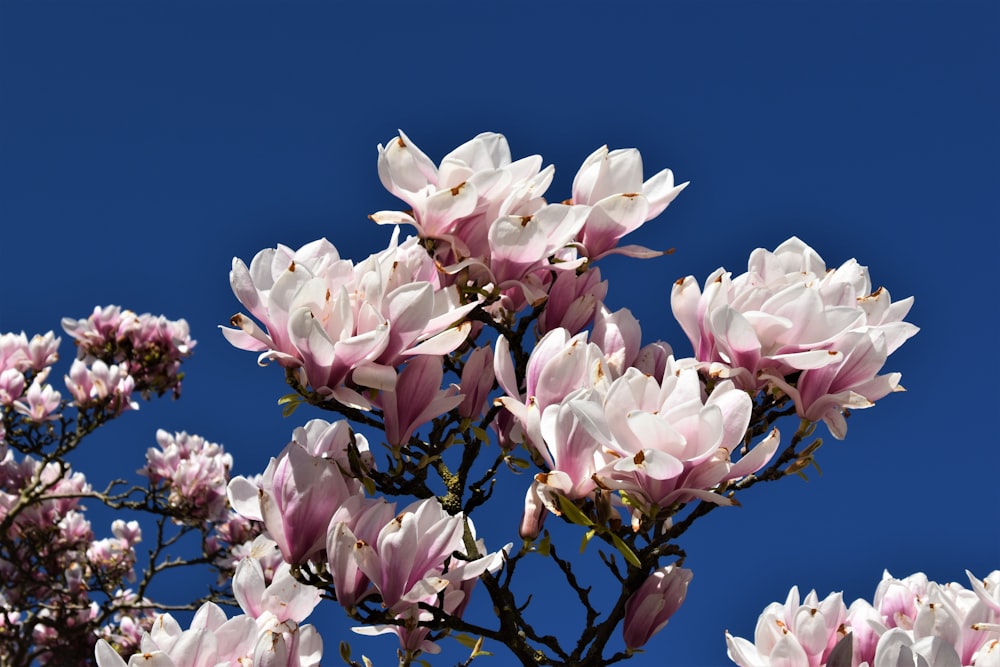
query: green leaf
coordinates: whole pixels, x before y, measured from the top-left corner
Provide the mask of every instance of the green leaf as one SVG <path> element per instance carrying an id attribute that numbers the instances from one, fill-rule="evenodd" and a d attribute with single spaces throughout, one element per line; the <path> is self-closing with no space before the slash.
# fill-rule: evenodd
<path id="1" fill-rule="evenodd" d="M 551 541 L 550 534 L 545 530 L 542 540 L 539 541 L 537 548 L 537 552 L 541 555 L 545 557 L 549 557 L 551 550 Z"/>
<path id="2" fill-rule="evenodd" d="M 594 536 L 596 533 L 596 529 L 591 529 L 585 533 L 581 543 L 580 550 L 580 554 L 584 553 L 585 549 L 589 542 Z"/>
<path id="3" fill-rule="evenodd" d="M 478 640 L 474 638 L 469 635 L 462 633 L 452 633 L 448 636 L 450 636 L 467 648 L 471 649 L 475 648 Z"/>
<path id="4" fill-rule="evenodd" d="M 351 649 L 349 644 L 345 641 L 341 641 L 339 647 L 339 651 L 341 659 L 347 664 L 351 665 Z"/>
<path id="5" fill-rule="evenodd" d="M 616 548 L 630 564 L 637 568 L 642 568 L 641 563 L 634 552 L 619 536 L 612 533 L 611 538 L 613 543 Z"/>
<path id="6" fill-rule="evenodd" d="M 531 463 L 527 460 L 511 456 L 507 456 L 505 460 L 508 465 L 513 468 L 518 468 L 522 470 L 525 470 L 531 467 Z"/>
<path id="7" fill-rule="evenodd" d="M 478 427 L 473 427 L 471 430 L 478 440 L 485 444 L 489 444 L 490 440 L 489 434 L 486 429 Z"/>
<path id="8" fill-rule="evenodd" d="M 302 402 L 302 397 L 296 393 L 290 393 L 279 398 L 277 402 L 279 406 L 282 406 L 282 413 L 283 417 L 288 417 L 292 415 Z"/>
<path id="9" fill-rule="evenodd" d="M 560 509 L 563 513 L 572 523 L 589 527 L 594 525 L 593 521 L 588 517 L 571 501 L 560 495 L 556 495 Z"/>

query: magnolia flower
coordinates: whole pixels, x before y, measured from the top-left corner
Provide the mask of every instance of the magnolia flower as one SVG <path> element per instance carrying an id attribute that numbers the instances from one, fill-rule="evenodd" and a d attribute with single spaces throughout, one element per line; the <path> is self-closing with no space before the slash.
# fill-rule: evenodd
<path id="1" fill-rule="evenodd" d="M 377 544 L 379 533 L 395 517 L 395 505 L 381 498 L 370 499 L 362 495 L 351 496 L 334 514 L 327 531 L 327 554 L 329 571 L 333 579 L 337 600 L 344 608 L 351 609 L 371 591 L 369 578 L 361 568 L 354 554 L 357 543 Z"/>
<path id="2" fill-rule="evenodd" d="M 383 603 L 388 609 L 398 611 L 428 595 L 434 595 L 450 584 L 477 577 L 493 564 L 495 555 L 470 561 L 455 561 L 451 559 L 452 552 L 466 553 L 463 538 L 465 518 L 463 514 L 449 515 L 434 498 L 414 502 L 381 529 L 374 545 L 361 542 L 351 545 L 359 567 L 381 594 Z M 448 573 L 442 572 L 450 559 Z"/>
<path id="3" fill-rule="evenodd" d="M 638 246 L 617 246 L 620 239 L 649 220 L 659 215 L 688 184 L 674 185 L 673 173 L 667 168 L 644 182 L 641 157 L 637 149 L 621 149 L 610 151 L 604 146 L 590 154 L 575 176 L 572 189 L 574 203 L 592 206 L 579 238 L 585 255 L 593 261 L 609 254 L 622 254 L 633 257 L 653 257 L 663 253 Z"/>
<path id="4" fill-rule="evenodd" d="M 474 419 L 481 415 L 485 411 L 489 395 L 493 389 L 495 378 L 493 366 L 494 356 L 492 346 L 488 343 L 473 350 L 466 360 L 462 370 L 460 385 L 460 391 L 463 396 L 462 402 L 459 406 L 459 413 L 463 418 Z"/>
<path id="5" fill-rule="evenodd" d="M 340 420 L 331 423 L 321 419 L 312 419 L 302 426 L 295 428 L 292 435 L 292 441 L 300 445 L 312 456 L 331 459 L 337 462 L 343 472 L 349 475 L 351 468 L 348 451 L 352 442 L 357 448 L 361 465 L 366 469 L 374 469 L 375 462 L 370 450 L 367 438 L 363 434 L 352 431 L 348 420 Z"/>
<path id="6" fill-rule="evenodd" d="M 447 249 L 442 261 L 452 264 L 468 258 L 489 256 L 487 231 L 495 220 L 503 216 L 522 216 L 535 214 L 545 202 L 541 198 L 551 181 L 554 171 L 551 166 L 541 171 L 542 158 L 536 155 L 512 162 L 506 137 L 495 133 L 482 133 L 446 155 L 438 167 L 401 131 L 399 136 L 378 147 L 378 174 L 387 190 L 407 203 L 413 212 L 381 211 L 370 217 L 379 224 L 409 224 L 416 228 L 420 237 L 444 241 Z"/>
<path id="7" fill-rule="evenodd" d="M 16 399 L 20 398 L 23 394 L 26 382 L 22 371 L 15 368 L 8 368 L 0 371 L 0 405 L 12 405 Z"/>
<path id="8" fill-rule="evenodd" d="M 135 386 L 135 380 L 128 372 L 128 364 L 124 362 L 110 365 L 99 359 L 93 361 L 90 367 L 80 359 L 75 359 L 68 374 L 65 378 L 65 383 L 78 406 L 84 407 L 109 399 L 107 406 L 113 415 L 128 410 L 135 410 L 139 407 L 137 402 L 131 399 Z"/>
<path id="9" fill-rule="evenodd" d="M 11 332 L 0 334 L 0 371 L 5 371 L 9 369 L 15 370 L 21 373 L 30 369 L 32 365 L 28 351 L 29 343 L 26 334 L 22 331 L 19 335 Z"/>
<path id="10" fill-rule="evenodd" d="M 521 392 L 518 387 L 513 363 L 510 357 L 508 340 L 502 335 L 498 338 L 494 364 L 496 378 L 507 395 L 497 399 L 519 423 L 527 440 L 544 458 L 546 453 L 542 444 L 541 427 L 541 415 L 548 406 L 560 404 L 571 393 L 579 388 L 593 387 L 604 384 L 610 379 L 610 370 L 599 347 L 587 341 L 588 335 L 584 332 L 571 336 L 567 330 L 558 327 L 542 337 L 532 351 L 527 364 L 525 379 L 525 392 Z"/>
<path id="11" fill-rule="evenodd" d="M 440 389 L 444 377 L 441 358 L 421 356 L 408 361 L 394 388 L 380 393 L 376 401 L 383 410 L 386 440 L 393 445 L 402 445 L 408 441 L 414 430 L 438 416 L 458 406 L 464 399 L 455 385 L 447 389 Z"/>
<path id="12" fill-rule="evenodd" d="M 196 667 L 226 665 L 251 665 L 255 667 L 317 667 L 322 654 L 322 641 L 312 625 L 301 626 L 291 621 L 259 625 L 252 616 L 242 614 L 229 619 L 217 605 L 208 601 L 197 611 L 188 630 L 184 630 L 169 613 L 157 617 L 151 630 L 142 637 L 139 651 L 130 657 L 127 667 Z M 126 667 L 126 661 L 103 639 L 99 639 L 95 648 L 95 655 L 98 667 Z"/>
<path id="13" fill-rule="evenodd" d="M 29 420 L 39 423 L 58 419 L 59 415 L 54 413 L 61 405 L 61 394 L 49 384 L 43 384 L 37 376 L 23 396 L 24 400 L 17 400 L 13 402 L 15 410 Z"/>
<path id="14" fill-rule="evenodd" d="M 233 580 L 233 593 L 241 609 L 249 616 L 257 620 L 259 625 L 265 621 L 276 625 L 288 621 L 301 623 L 321 601 L 321 595 L 319 589 L 301 583 L 292 576 L 290 566 L 287 562 L 281 564 L 273 574 L 271 581 L 267 582 L 260 562 L 255 558 L 250 557 L 242 560 L 237 567 Z"/>
<path id="15" fill-rule="evenodd" d="M 538 329 L 543 334 L 560 327 L 565 329 L 571 334 L 577 334 L 593 321 L 596 310 L 607 294 L 608 284 L 606 280 L 602 281 L 599 266 L 579 273 L 575 271 L 559 271 L 549 288 L 545 308 L 538 317 Z"/>
<path id="16" fill-rule="evenodd" d="M 302 563 L 325 548 L 327 528 L 334 513 L 351 496 L 361 492 L 361 482 L 345 477 L 335 461 L 311 455 L 299 444 L 293 442 L 288 444 L 277 458 L 273 458 L 264 473 L 259 486 L 243 476 L 233 477 L 228 486 L 228 497 L 234 509 L 247 518 L 262 521 L 271 537 L 276 541 L 285 561 L 295 564 Z"/>
<path id="17" fill-rule="evenodd" d="M 189 628 L 185 631 L 171 614 L 157 615 L 149 631 L 142 635 L 137 652 L 130 657 L 128 666 L 169 667 L 247 666 L 260 667 L 317 667 L 322 656 L 322 640 L 312 625 L 301 625 L 321 599 L 319 589 L 301 583 L 292 577 L 289 563 L 282 563 L 274 573 L 273 579 L 268 583 L 261 562 L 255 557 L 247 557 L 240 562 L 232 581 L 234 596 L 243 613 L 229 619 L 215 603 L 205 603 L 196 612 Z M 98 667 L 125 667 L 125 660 L 103 639 L 99 639 L 95 651 Z"/>
<path id="18" fill-rule="evenodd" d="M 668 565 L 653 572 L 627 601 L 623 626 L 623 636 L 628 649 L 635 649 L 644 645 L 651 637 L 665 626 L 670 618 L 680 607 L 686 596 L 687 588 L 693 576 L 693 571 L 673 565 Z"/>
<path id="19" fill-rule="evenodd" d="M 626 307 L 612 313 L 602 302 L 597 309 L 591 340 L 603 351 L 608 364 L 616 376 L 621 376 L 637 359 L 641 350 L 641 330 L 638 321 Z"/>
<path id="20" fill-rule="evenodd" d="M 752 400 L 728 381 L 719 382 L 707 398 L 693 359 L 676 361 L 670 358 L 669 370 L 661 383 L 633 368 L 611 384 L 603 401 L 603 410 L 610 438 L 621 457 L 598 474 L 607 486 L 625 492 L 643 515 L 654 516 L 656 509 L 696 499 L 727 505 L 733 502 L 717 492 L 719 486 L 757 471 L 769 461 L 777 449 L 779 438 L 777 429 L 734 464 L 730 459 L 742 444 L 751 415 Z"/>
<path id="21" fill-rule="evenodd" d="M 275 361 L 287 368 L 297 369 L 302 383 L 345 404 L 366 409 L 369 401 L 344 383 L 379 389 L 392 389 L 396 380 L 395 366 L 416 355 L 441 355 L 450 353 L 465 341 L 469 326 L 452 327 L 477 304 L 461 305 L 457 290 L 441 286 L 434 262 L 412 237 L 399 246 L 397 229 L 387 249 L 356 265 L 340 258 L 336 248 L 323 238 L 294 251 L 284 246 L 258 252 L 248 269 L 239 259 L 234 259 L 231 280 L 233 291 L 254 317 L 265 325 L 266 332 L 247 316 L 238 313 L 230 320 L 237 329 L 222 328 L 225 336 L 237 348 L 261 352 L 259 362 Z"/>
<path id="22" fill-rule="evenodd" d="M 486 550 L 481 541 L 476 542 L 477 553 L 471 554 L 472 560 L 460 560 L 452 557 L 452 553 L 467 554 L 464 538 L 466 524 L 475 540 L 474 526 L 462 514 L 448 515 L 435 498 L 414 502 L 380 529 L 374 544 L 361 540 L 352 541 L 353 532 L 339 528 L 343 523 L 331 524 L 331 530 L 339 532 L 330 536 L 328 547 L 336 552 L 330 555 L 332 570 L 350 576 L 355 576 L 346 567 L 346 559 L 351 553 L 358 567 L 381 597 L 383 605 L 405 624 L 354 628 L 361 634 L 396 633 L 405 651 L 437 652 L 438 648 L 426 639 L 427 629 L 416 624 L 432 619 L 432 615 L 419 609 L 419 603 L 437 605 L 440 598 L 445 613 L 461 616 L 474 582 L 485 571 L 495 572 L 502 564 L 502 552 L 484 555 Z M 371 527 L 356 526 L 360 532 L 370 531 Z"/>
<path id="23" fill-rule="evenodd" d="M 671 298 L 672 311 L 695 348 L 695 356 L 713 375 L 732 379 L 737 386 L 751 392 L 773 387 L 791 395 L 800 416 L 811 421 L 824 420 L 836 438 L 843 438 L 847 427 L 842 414 L 845 409 L 868 407 L 891 391 L 898 390 L 899 374 L 877 375 L 887 357 L 918 330 L 914 325 L 902 321 L 912 304 L 912 297 L 893 304 L 887 289 L 872 291 L 866 268 L 852 259 L 831 271 L 813 249 L 794 237 L 771 252 L 758 248 L 750 257 L 748 272 L 736 277 L 720 268 L 708 277 L 703 293 L 692 276 L 675 283 Z"/>

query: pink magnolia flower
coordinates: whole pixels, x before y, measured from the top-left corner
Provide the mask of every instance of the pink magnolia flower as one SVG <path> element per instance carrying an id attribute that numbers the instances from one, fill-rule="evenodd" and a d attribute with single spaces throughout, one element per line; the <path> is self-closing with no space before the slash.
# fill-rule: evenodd
<path id="1" fill-rule="evenodd" d="M 65 376 L 65 383 L 77 406 L 85 408 L 98 403 L 107 401 L 107 410 L 116 415 L 127 410 L 137 410 L 139 406 L 131 397 L 135 387 L 135 380 L 128 372 L 128 364 L 124 362 L 110 365 L 99 359 L 94 360 L 90 365 L 76 358 L 71 367 L 69 374 Z"/>
<path id="2" fill-rule="evenodd" d="M 127 666 L 144 665 L 151 667 L 317 667 L 322 656 L 322 640 L 312 625 L 300 625 L 320 601 L 319 589 L 299 583 L 291 576 L 289 563 L 284 563 L 275 571 L 273 579 L 268 583 L 261 563 L 254 556 L 242 560 L 233 579 L 234 596 L 244 613 L 229 619 L 215 603 L 208 602 L 200 607 L 186 631 L 170 614 L 157 615 L 148 633 L 143 634 L 137 651 L 130 658 Z M 123 667 L 127 664 L 104 639 L 99 639 L 95 651 L 98 667 Z"/>
<path id="3" fill-rule="evenodd" d="M 12 403 L 17 412 L 25 416 L 28 420 L 40 423 L 46 421 L 57 420 L 60 414 L 53 414 L 61 407 L 61 394 L 49 384 L 40 382 L 37 376 L 23 396 L 24 400 L 17 400 Z"/>
<path id="4" fill-rule="evenodd" d="M 593 321 L 596 310 L 607 294 L 608 281 L 602 281 L 599 266 L 579 273 L 575 271 L 559 271 L 549 287 L 548 296 L 545 306 L 538 319 L 538 329 L 542 335 L 560 327 L 575 335 L 581 331 Z"/>
<path id="5" fill-rule="evenodd" d="M 493 367 L 494 354 L 491 346 L 488 342 L 485 346 L 475 348 L 466 360 L 461 374 L 460 385 L 460 391 L 463 397 L 458 409 L 461 416 L 470 419 L 478 418 L 485 410 L 489 396 L 493 389 L 495 378 Z"/>
<path id="6" fill-rule="evenodd" d="M 759 248 L 749 257 L 748 272 L 734 278 L 721 268 L 708 277 L 703 293 L 692 276 L 675 283 L 671 299 L 673 312 L 695 348 L 696 359 L 709 365 L 711 374 L 732 379 L 738 387 L 753 392 L 774 386 L 788 393 L 788 388 L 797 388 L 794 397 L 798 414 L 807 419 L 825 421 L 836 438 L 843 438 L 846 427 L 841 411 L 849 408 L 866 407 L 898 387 L 898 375 L 877 376 L 887 356 L 918 331 L 914 325 L 902 321 L 912 304 L 912 297 L 893 304 L 887 290 L 872 291 L 866 268 L 852 259 L 830 272 L 815 250 L 794 237 L 771 252 Z M 802 387 L 794 383 L 801 374 L 807 376 Z"/>
<path id="7" fill-rule="evenodd" d="M 847 426 L 844 409 L 862 409 L 874 406 L 875 402 L 890 393 L 903 390 L 900 373 L 878 374 L 888 357 L 888 343 L 882 331 L 852 331 L 843 335 L 830 345 L 828 352 L 840 354 L 837 362 L 817 368 L 804 369 L 793 386 L 782 377 L 767 373 L 761 375 L 790 396 L 795 403 L 797 414 L 813 422 L 823 421 L 835 438 L 842 439 L 846 436 Z"/>
<path id="8" fill-rule="evenodd" d="M 386 607 L 397 611 L 429 595 L 434 595 L 451 583 L 479 576 L 493 560 L 485 557 L 471 561 L 452 561 L 451 554 L 456 551 L 465 553 L 463 538 L 465 518 L 463 514 L 449 515 L 434 498 L 414 502 L 382 528 L 375 544 L 360 543 L 353 545 L 359 567 L 378 590 Z M 447 561 L 451 561 L 447 574 L 443 573 Z"/>
<path id="9" fill-rule="evenodd" d="M 0 334 L 0 371 L 5 371 L 11 369 L 22 373 L 32 368 L 31 358 L 28 353 L 29 343 L 26 335 L 23 331 L 19 334 L 9 333 Z"/>
<path id="10" fill-rule="evenodd" d="M 743 667 L 773 665 L 815 667 L 824 664 L 832 649 L 847 632 L 841 629 L 847 611 L 840 593 L 832 594 L 820 601 L 815 591 L 811 591 L 801 603 L 798 588 L 793 586 L 784 604 L 773 603 L 766 608 L 757 623 L 754 645 L 726 633 L 730 659 Z"/>
<path id="11" fill-rule="evenodd" d="M 412 213 L 381 211 L 371 216 L 378 224 L 409 224 L 416 228 L 420 237 L 444 241 L 446 248 L 441 258 L 444 263 L 453 264 L 471 257 L 485 258 L 488 254 L 487 231 L 495 220 L 503 216 L 522 216 L 535 214 L 544 204 L 543 195 L 551 181 L 554 171 L 551 166 L 541 171 L 542 158 L 537 155 L 513 161 L 506 138 L 497 133 L 482 133 L 446 155 L 438 167 L 401 131 L 399 136 L 379 146 L 378 174 L 387 190 L 410 205 Z"/>
<path id="12" fill-rule="evenodd" d="M 612 313 L 602 302 L 598 307 L 591 339 L 604 353 L 608 364 L 616 376 L 621 376 L 629 366 L 633 366 L 641 351 L 641 330 L 638 321 L 626 307 Z"/>
<path id="13" fill-rule="evenodd" d="M 503 335 L 498 338 L 494 364 L 496 378 L 507 395 L 497 399 L 513 416 L 522 429 L 526 439 L 544 457 L 541 432 L 541 416 L 547 407 L 561 404 L 567 395 L 580 388 L 590 388 L 608 383 L 611 372 L 598 345 L 588 342 L 588 334 L 584 332 L 571 336 L 567 330 L 558 327 L 543 336 L 532 351 L 526 369 L 524 393 L 519 390 L 509 350 L 509 343 Z"/>
<path id="14" fill-rule="evenodd" d="M 268 582 L 261 564 L 255 557 L 243 558 L 237 567 L 233 580 L 233 594 L 244 613 L 258 621 L 258 625 L 268 623 L 276 625 L 288 621 L 299 623 L 306 619 L 321 600 L 320 590 L 312 586 L 302 584 L 291 575 L 290 565 L 286 562 L 281 564 Z"/>
<path id="15" fill-rule="evenodd" d="M 653 572 L 627 601 L 623 626 L 623 635 L 627 648 L 636 649 L 646 644 L 653 635 L 661 630 L 680 607 L 686 596 L 687 588 L 693 576 L 693 571 L 673 565 L 668 565 Z"/>
<path id="16" fill-rule="evenodd" d="M 641 157 L 637 149 L 622 149 L 610 151 L 604 145 L 589 156 L 576 174 L 573 184 L 573 203 L 592 206 L 579 238 L 585 255 L 593 261 L 609 254 L 622 254 L 633 257 L 653 257 L 663 253 L 638 246 L 618 246 L 620 239 L 649 220 L 659 215 L 688 184 L 674 185 L 673 173 L 667 168 L 644 182 Z"/>
<path id="17" fill-rule="evenodd" d="M 349 446 L 352 440 L 358 450 L 361 465 L 368 469 L 375 469 L 375 462 L 370 450 L 367 438 L 363 434 L 352 431 L 348 420 L 340 420 L 331 423 L 321 419 L 312 419 L 302 426 L 294 429 L 291 440 L 300 445 L 312 456 L 331 459 L 339 465 L 343 473 L 349 474 L 351 469 L 348 453 Z"/>
<path id="18" fill-rule="evenodd" d="M 454 385 L 447 389 L 441 389 L 443 378 L 442 360 L 436 357 L 420 356 L 408 361 L 393 389 L 383 390 L 375 400 L 383 410 L 386 440 L 392 445 L 401 445 L 407 442 L 415 430 L 432 419 L 458 406 L 463 400 L 458 387 Z"/>
<path id="19" fill-rule="evenodd" d="M 441 595 L 444 613 L 460 615 L 471 592 L 472 583 L 483 573 L 496 571 L 502 564 L 502 552 L 476 556 L 469 561 L 452 558 L 452 553 L 466 554 L 466 549 L 463 537 L 467 520 L 463 514 L 448 515 L 434 497 L 413 503 L 380 529 L 374 545 L 359 539 L 352 543 L 346 533 L 330 537 L 329 547 L 343 552 L 333 557 L 343 559 L 348 551 L 352 553 L 357 565 L 380 595 L 384 606 L 398 618 L 405 621 L 404 625 L 375 626 L 354 629 L 361 634 L 395 633 L 399 635 L 403 649 L 407 651 L 437 652 L 438 648 L 427 640 L 427 628 L 418 626 L 419 621 L 430 621 L 433 615 L 419 609 L 419 602 L 436 606 Z M 481 541 L 476 543 L 479 554 L 485 554 L 485 547 Z M 468 521 L 469 529 L 475 539 L 474 525 Z"/>
<path id="20" fill-rule="evenodd" d="M 536 448 L 549 470 L 535 476 L 535 484 L 541 487 L 537 490 L 543 502 L 549 499 L 549 492 L 554 491 L 571 500 L 579 500 L 592 494 L 598 487 L 598 473 L 612 464 L 617 458 L 604 418 L 600 395 L 594 389 L 580 389 L 570 394 L 558 405 L 549 406 L 542 412 L 540 428 L 541 445 Z M 556 511 L 553 504 L 549 511 Z"/>
<path id="21" fill-rule="evenodd" d="M 287 621 L 261 633 L 255 646 L 252 663 L 254 667 L 319 667 L 323 652 L 322 638 L 312 625 L 301 626 Z"/>
<path id="22" fill-rule="evenodd" d="M 43 335 L 35 334 L 28 343 L 26 350 L 28 361 L 32 370 L 39 372 L 55 363 L 58 359 L 58 349 L 62 338 L 57 338 L 51 330 Z"/>
<path id="23" fill-rule="evenodd" d="M 586 207 L 550 203 L 531 215 L 510 215 L 499 217 L 490 224 L 488 235 L 489 249 L 488 263 L 480 264 L 487 276 L 479 279 L 481 283 L 489 282 L 501 290 L 515 290 L 521 294 L 508 293 L 515 305 L 509 309 L 517 312 L 521 303 L 534 304 L 541 302 L 547 295 L 542 283 L 551 270 L 572 271 L 582 265 L 585 260 L 565 256 L 558 264 L 551 263 L 550 258 L 557 257 L 562 249 L 571 243 L 583 226 L 588 212 Z"/>
<path id="24" fill-rule="evenodd" d="M 395 517 L 395 505 L 381 498 L 371 499 L 361 495 L 355 495 L 348 499 L 333 515 L 327 534 L 327 554 L 329 571 L 333 579 L 337 600 L 344 608 L 351 609 L 371 592 L 370 581 L 354 556 L 355 548 L 359 542 L 376 545 L 380 531 Z"/>
<path id="25" fill-rule="evenodd" d="M 259 627 L 252 616 L 242 614 L 229 619 L 217 605 L 208 601 L 197 611 L 188 630 L 183 630 L 170 613 L 158 616 L 151 631 L 142 637 L 140 651 L 130 657 L 127 667 L 218 667 L 222 665 L 264 667 L 313 667 L 318 665 L 322 652 L 322 642 L 312 626 L 299 626 L 291 621 Z M 125 660 L 103 639 L 99 639 L 95 648 L 95 655 L 98 667 L 126 667 Z"/>
<path id="26" fill-rule="evenodd" d="M 368 440 L 364 435 L 353 430 L 349 421 L 342 419 L 331 423 L 323 419 L 310 419 L 308 422 L 292 431 L 292 441 L 301 445 L 310 455 L 335 461 L 345 475 L 351 475 L 351 463 L 347 453 L 352 440 L 358 451 L 358 457 L 362 467 L 368 470 L 375 470 L 375 458 L 369 449 Z"/>
<path id="27" fill-rule="evenodd" d="M 284 246 L 259 252 L 248 268 L 236 258 L 230 275 L 233 291 L 254 317 L 265 325 L 266 331 L 244 314 L 236 314 L 231 321 L 238 329 L 223 329 L 224 336 L 237 348 L 261 352 L 260 364 L 272 359 L 284 367 L 298 369 L 302 383 L 345 404 L 367 409 L 369 401 L 344 383 L 379 389 L 392 388 L 397 377 L 393 367 L 416 355 L 447 355 L 466 340 L 469 325 L 454 327 L 476 303 L 462 305 L 457 289 L 441 286 L 434 262 L 413 236 L 399 246 L 397 229 L 388 248 L 356 265 L 340 258 L 336 248 L 323 238 L 294 251 Z"/>
<path id="28" fill-rule="evenodd" d="M 12 405 L 14 401 L 21 397 L 23 394 L 26 383 L 22 371 L 12 367 L 0 371 L 0 405 Z"/>
<path id="29" fill-rule="evenodd" d="M 632 368 L 611 384 L 604 399 L 603 408 L 608 430 L 621 457 L 598 474 L 607 486 L 626 493 L 641 515 L 654 516 L 657 508 L 666 508 L 675 503 L 698 499 L 728 506 L 732 502 L 718 492 L 725 483 L 757 471 L 767 463 L 777 450 L 779 436 L 776 429 L 734 464 L 730 459 L 742 444 L 751 415 L 752 400 L 728 381 L 719 382 L 707 399 L 694 360 L 671 361 L 662 383 Z"/>
<path id="30" fill-rule="evenodd" d="M 286 562 L 295 564 L 304 562 L 325 548 L 327 528 L 334 513 L 349 497 L 362 491 L 361 482 L 345 477 L 335 461 L 310 455 L 302 446 L 294 442 L 288 444 L 277 459 L 272 459 L 264 473 L 259 486 L 242 476 L 234 477 L 228 485 L 228 497 L 234 509 L 247 518 L 262 521 L 271 537 L 276 541 Z"/>

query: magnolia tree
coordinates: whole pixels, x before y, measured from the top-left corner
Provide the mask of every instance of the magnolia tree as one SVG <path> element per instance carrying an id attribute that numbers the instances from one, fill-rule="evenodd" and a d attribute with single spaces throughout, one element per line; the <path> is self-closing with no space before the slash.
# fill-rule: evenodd
<path id="1" fill-rule="evenodd" d="M 662 252 L 622 242 L 625 236 L 661 213 L 683 189 L 666 169 L 645 180 L 638 151 L 597 149 L 577 171 L 569 199 L 553 204 L 543 198 L 555 172 L 538 155 L 514 161 L 501 134 L 480 134 L 435 164 L 402 133 L 378 150 L 378 177 L 409 209 L 370 215 L 377 224 L 394 226 L 389 247 L 358 262 L 343 258 L 328 240 L 263 250 L 248 264 L 234 259 L 229 281 L 244 310 L 222 332 L 235 347 L 258 353 L 258 363 L 280 367 L 292 392 L 278 400 L 287 416 L 305 403 L 335 414 L 297 426 L 262 474 L 229 478 L 233 460 L 219 446 L 192 435 L 160 432 L 141 471 L 146 484 L 94 490 L 66 459 L 88 433 L 137 405 L 133 396 L 180 392 L 179 363 L 194 347 L 185 324 L 110 307 L 62 325 L 77 344 L 77 358 L 66 377 L 67 399 L 47 381 L 60 339 L 7 334 L 0 349 L 0 405 L 4 409 L 0 469 L 0 665 L 87 663 L 92 654 L 100 666 L 319 665 L 324 645 L 307 617 L 319 602 L 339 603 L 362 635 L 394 635 L 401 666 L 427 660 L 449 634 L 469 642 L 469 663 L 486 651 L 509 651 L 521 665 L 606 665 L 626 659 L 646 644 L 681 606 L 692 578 L 680 540 L 692 524 L 753 486 L 805 472 L 821 442 L 813 433 L 821 421 L 837 440 L 845 437 L 849 414 L 901 389 L 899 373 L 881 373 L 888 356 L 918 330 L 904 320 L 913 298 L 893 302 L 886 288 L 873 289 L 866 268 L 852 259 L 830 270 L 816 251 L 797 238 L 751 253 L 746 273 L 715 270 L 701 285 L 691 276 L 672 285 L 671 307 L 694 349 L 694 357 L 677 357 L 665 341 L 646 342 L 632 313 L 609 308 L 598 262 L 610 254 L 649 259 Z M 981 580 L 969 574 L 971 588 L 886 576 L 872 603 L 792 594 L 763 611 L 754 642 L 727 636 L 730 658 L 742 666 L 1000 665 L 1000 572 Z M 559 638 L 533 613 L 526 569 L 530 560 L 547 565 L 579 603 L 584 621 L 576 638 Z M 193 565 L 215 568 L 221 584 L 184 608 L 197 610 L 187 629 L 149 596 L 151 581 L 166 570 Z M 155 518 L 156 537 L 142 536 L 138 522 L 115 520 L 111 537 L 97 539 L 82 512 L 84 499 Z M 496 485 L 515 485 L 524 506 L 483 536 L 472 516 L 489 504 Z M 605 572 L 582 571 L 572 554 L 581 541 L 599 553 Z M 466 614 L 474 587 L 491 600 L 492 614 Z M 179 538 L 197 534 L 201 552 L 181 558 Z M 339 656 L 350 665 L 371 664 L 342 641 Z M 136 568 L 139 538 L 151 543 L 145 568 Z M 416 231 L 401 241 L 400 225 Z"/>

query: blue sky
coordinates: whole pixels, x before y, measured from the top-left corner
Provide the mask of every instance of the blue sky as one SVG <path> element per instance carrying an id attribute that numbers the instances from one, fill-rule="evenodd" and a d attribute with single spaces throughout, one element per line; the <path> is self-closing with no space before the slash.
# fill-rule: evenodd
<path id="1" fill-rule="evenodd" d="M 792 586 L 870 597 L 885 567 L 898 576 L 919 570 L 940 581 L 962 580 L 965 567 L 982 576 L 1000 566 L 997 481 L 995 321 L 996 179 L 1000 8 L 994 3 L 710 2 L 371 3 L 347 9 L 332 3 L 5 3 L 0 6 L 0 262 L 6 282 L 0 306 L 0 330 L 43 332 L 108 302 L 188 320 L 198 344 L 180 401 L 149 404 L 98 434 L 81 454 L 80 466 L 97 483 L 138 469 L 158 427 L 199 433 L 232 451 L 238 474 L 260 472 L 307 414 L 284 420 L 274 401 L 285 391 L 280 374 L 226 344 L 215 327 L 241 308 L 227 286 L 229 265 L 279 242 L 295 247 L 325 235 L 347 256 L 360 258 L 385 246 L 390 231 L 367 221 L 369 212 L 400 206 L 378 185 L 375 146 L 402 129 L 434 160 L 484 129 L 506 133 L 516 158 L 538 152 L 558 169 L 550 197 L 566 198 L 578 164 L 599 145 L 640 148 L 649 175 L 667 166 L 691 185 L 660 218 L 644 226 L 629 242 L 678 249 L 673 256 L 644 262 L 606 261 L 610 306 L 630 308 L 641 320 L 647 339 L 665 338 L 683 355 L 690 349 L 669 314 L 669 284 L 688 273 L 703 278 L 719 265 L 741 272 L 750 252 L 798 234 L 834 266 L 854 256 L 897 298 L 916 295 L 910 319 L 923 330 L 889 360 L 908 390 L 852 417 L 846 441 L 828 441 L 818 454 L 824 475 L 755 488 L 738 508 L 716 511 L 682 541 L 695 575 L 684 607 L 632 665 L 724 665 L 724 629 L 751 638 L 758 613 Z M 391 664 L 393 640 L 349 637 L 339 609 L 332 606 L 314 618 L 326 638 L 330 665 L 341 637 L 382 664 Z M 508 477 L 510 512 L 483 531 L 492 545 L 514 540 L 525 479 Z M 529 584 L 548 606 L 558 604 L 564 591 L 545 592 L 549 574 Z M 557 632 L 578 622 L 573 614 L 552 613 Z"/>

